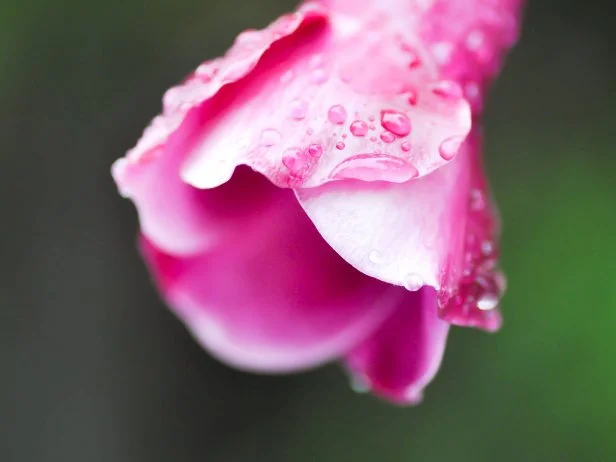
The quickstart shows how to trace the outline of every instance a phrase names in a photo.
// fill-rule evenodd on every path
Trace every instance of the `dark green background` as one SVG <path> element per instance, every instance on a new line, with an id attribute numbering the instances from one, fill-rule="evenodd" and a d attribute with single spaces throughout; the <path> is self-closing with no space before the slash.
<path id="1" fill-rule="evenodd" d="M 1 224 L 0 255 L 0 461 L 116 462 L 163 461 L 251 462 L 352 461 L 616 461 L 616 245 L 615 182 L 616 26 L 612 1 L 530 0 L 524 36 L 493 92 L 487 118 L 488 167 L 504 221 L 503 263 L 511 286 L 504 302 L 506 325 L 498 335 L 454 329 L 442 369 L 420 407 L 399 409 L 351 391 L 340 368 L 332 366 L 296 377 L 260 377 L 229 370 L 204 354 L 157 298 L 134 248 L 136 217 L 130 202 L 119 199 L 109 175 L 110 164 L 135 142 L 148 120 L 159 111 L 161 93 L 203 60 L 222 53 L 241 29 L 262 26 L 293 5 L 292 1 L 259 0 L 179 0 L 35 1 L 15 3 L 0 0 L 0 196 Z"/>

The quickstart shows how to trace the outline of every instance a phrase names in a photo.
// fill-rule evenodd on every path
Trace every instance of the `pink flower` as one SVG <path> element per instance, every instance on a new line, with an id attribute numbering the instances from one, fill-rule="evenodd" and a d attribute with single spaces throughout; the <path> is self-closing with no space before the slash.
<path id="1" fill-rule="evenodd" d="M 113 174 L 122 194 L 135 202 L 141 222 L 141 250 L 164 297 L 202 345 L 225 362 L 247 370 L 278 372 L 299 370 L 344 357 L 351 373 L 374 393 L 398 403 L 415 403 L 437 370 L 443 354 L 449 323 L 495 331 L 501 323 L 497 308 L 505 283 L 496 267 L 498 226 L 482 170 L 478 119 L 487 81 L 497 73 L 503 52 L 516 40 L 519 0 L 334 0 L 306 3 L 261 31 L 242 32 L 226 56 L 203 64 L 179 86 L 165 93 L 163 113 L 155 118 L 135 148 L 113 165 Z"/>

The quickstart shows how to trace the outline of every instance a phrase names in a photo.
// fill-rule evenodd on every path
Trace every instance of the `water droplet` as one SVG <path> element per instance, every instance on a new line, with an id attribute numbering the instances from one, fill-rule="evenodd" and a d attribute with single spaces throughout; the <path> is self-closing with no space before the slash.
<path id="1" fill-rule="evenodd" d="M 308 102 L 302 99 L 294 99 L 290 104 L 290 114 L 291 118 L 296 120 L 300 120 L 304 119 L 307 115 L 309 107 Z"/>
<path id="2" fill-rule="evenodd" d="M 387 130 L 398 136 L 405 136 L 409 134 L 411 130 L 411 124 L 409 119 L 404 113 L 394 110 L 385 110 L 381 112 L 381 125 Z"/>
<path id="3" fill-rule="evenodd" d="M 369 120 L 370 122 L 374 122 L 376 118 L 374 117 L 376 116 L 369 116 Z"/>
<path id="4" fill-rule="evenodd" d="M 407 99 L 408 103 L 412 106 L 414 106 L 417 104 L 418 100 L 417 92 L 413 90 L 410 90 Z"/>
<path id="5" fill-rule="evenodd" d="M 279 131 L 275 129 L 266 129 L 262 131 L 260 138 L 260 144 L 265 147 L 269 147 L 274 145 L 281 141 L 281 135 Z"/>
<path id="6" fill-rule="evenodd" d="M 323 55 L 320 54 L 316 54 L 310 58 L 309 65 L 310 69 L 315 69 L 321 67 L 324 61 Z"/>
<path id="7" fill-rule="evenodd" d="M 497 307 L 500 300 L 497 294 L 490 292 L 486 292 L 481 295 L 477 300 L 477 306 L 480 310 L 485 311 L 493 310 Z"/>
<path id="8" fill-rule="evenodd" d="M 315 158 L 320 158 L 323 153 L 323 148 L 318 144 L 311 144 L 308 148 L 308 154 L 311 156 Z"/>
<path id="9" fill-rule="evenodd" d="M 377 138 L 375 136 L 371 136 L 370 139 L 370 141 L 375 142 L 377 141 Z"/>
<path id="10" fill-rule="evenodd" d="M 350 124 L 350 130 L 351 132 L 354 136 L 361 137 L 365 136 L 368 130 L 368 128 L 367 124 L 363 121 L 359 120 L 356 120 Z"/>
<path id="11" fill-rule="evenodd" d="M 439 152 L 442 158 L 448 161 L 454 158 L 458 152 L 465 138 L 461 136 L 454 136 L 449 138 L 442 142 L 439 148 Z"/>
<path id="12" fill-rule="evenodd" d="M 436 95 L 443 98 L 453 99 L 457 99 L 462 97 L 462 90 L 459 85 L 455 82 L 447 80 L 443 80 L 434 84 L 432 88 L 432 92 Z"/>
<path id="13" fill-rule="evenodd" d="M 329 121 L 335 124 L 339 125 L 343 124 L 346 120 L 347 116 L 347 112 L 345 108 L 341 105 L 334 105 L 329 109 L 328 113 L 328 117 Z"/>
<path id="14" fill-rule="evenodd" d="M 396 138 L 394 134 L 388 131 L 385 131 L 380 134 L 380 138 L 386 143 L 392 143 Z"/>
<path id="15" fill-rule="evenodd" d="M 481 252 L 485 257 L 490 256 L 494 253 L 495 247 L 494 243 L 491 241 L 487 240 L 482 242 L 481 247 Z"/>
<path id="16" fill-rule="evenodd" d="M 401 146 L 402 151 L 407 152 L 409 152 L 411 148 L 411 147 L 410 143 L 405 141 L 405 142 L 402 143 Z"/>
<path id="17" fill-rule="evenodd" d="M 312 71 L 311 76 L 311 81 L 316 84 L 321 84 L 325 83 L 328 79 L 329 78 L 326 72 L 322 69 L 316 69 Z"/>
<path id="18" fill-rule="evenodd" d="M 336 147 L 338 150 L 342 150 L 346 148 L 344 147 L 346 147 L 344 142 L 338 142 L 336 143 Z"/>
<path id="19" fill-rule="evenodd" d="M 292 147 L 285 150 L 283 154 L 282 161 L 283 165 L 291 171 L 295 173 L 300 172 L 307 164 L 307 160 L 302 154 L 302 150 L 296 147 Z"/>
<path id="20" fill-rule="evenodd" d="M 423 279 L 418 275 L 413 273 L 406 275 L 404 282 L 404 286 L 407 290 L 412 291 L 416 291 L 420 289 L 424 284 L 424 283 Z"/>
<path id="21" fill-rule="evenodd" d="M 469 50 L 477 50 L 481 47 L 484 42 L 484 36 L 482 31 L 478 30 L 472 30 L 468 35 L 466 39 L 466 45 Z"/>
<path id="22" fill-rule="evenodd" d="M 418 55 L 413 51 L 409 51 L 409 56 L 410 60 L 408 65 L 410 69 L 415 69 L 421 66 L 421 61 Z"/>
<path id="23" fill-rule="evenodd" d="M 280 82 L 283 84 L 288 84 L 294 78 L 294 74 L 293 70 L 289 70 L 282 74 L 280 78 Z"/>
<path id="24" fill-rule="evenodd" d="M 370 391 L 370 382 L 366 379 L 356 375 L 352 375 L 350 381 L 350 386 L 353 391 L 357 393 L 366 393 Z"/>
<path id="25" fill-rule="evenodd" d="M 470 206 L 471 210 L 476 211 L 480 211 L 484 209 L 486 205 L 486 200 L 482 191 L 478 189 L 472 189 L 470 192 Z"/>
<path id="26" fill-rule="evenodd" d="M 378 250 L 373 250 L 369 252 L 368 258 L 370 262 L 376 265 L 379 265 L 383 263 L 383 258 L 381 254 Z"/>
<path id="27" fill-rule="evenodd" d="M 431 48 L 432 53 L 435 59 L 438 63 L 442 65 L 448 63 L 451 57 L 453 50 L 453 45 L 447 42 L 436 42 Z"/>
<path id="28" fill-rule="evenodd" d="M 309 128 L 306 130 L 306 134 L 309 136 L 313 135 L 314 132 L 313 131 L 311 128 Z"/>

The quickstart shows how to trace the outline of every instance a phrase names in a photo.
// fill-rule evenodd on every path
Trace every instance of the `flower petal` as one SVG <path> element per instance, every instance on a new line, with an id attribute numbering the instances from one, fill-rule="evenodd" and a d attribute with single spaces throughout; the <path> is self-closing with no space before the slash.
<path id="1" fill-rule="evenodd" d="M 425 177 L 399 184 L 381 182 L 367 183 L 348 180 L 296 191 L 300 202 L 323 237 L 346 261 L 366 274 L 387 282 L 416 290 L 425 285 L 438 289 L 443 316 L 458 324 L 480 327 L 490 330 L 498 329 L 499 323 L 494 310 L 502 294 L 501 276 L 495 269 L 497 250 L 496 240 L 498 231 L 497 218 L 487 196 L 487 185 L 482 172 L 479 148 L 479 136 L 475 133 L 463 147 L 454 161 Z"/>
<path id="2" fill-rule="evenodd" d="M 416 27 L 422 39 L 438 65 L 440 71 L 445 77 L 456 81 L 463 87 L 465 95 L 471 103 L 475 113 L 481 112 L 486 84 L 500 69 L 505 52 L 517 41 L 523 0 L 432 0 L 428 5 L 421 14 L 416 15 Z"/>
<path id="3" fill-rule="evenodd" d="M 325 243 L 299 205 L 291 190 L 277 188 L 262 176 L 241 167 L 229 183 L 221 186 L 217 192 L 221 209 L 235 201 L 236 182 L 246 184 L 247 176 L 254 176 L 243 198 L 254 211 L 249 223 L 236 220 L 236 227 L 242 231 L 201 254 L 185 257 L 174 256 L 161 250 L 146 238 L 142 238 L 142 251 L 166 300 L 202 344 L 216 356 L 240 368 L 264 371 L 283 371 L 299 369 L 336 358 L 372 333 L 390 314 L 404 294 L 400 289 L 365 276 L 346 263 Z M 226 191 L 230 191 L 230 203 L 225 202 Z"/>
<path id="4" fill-rule="evenodd" d="M 199 188 L 215 187 L 228 179 L 237 165 L 245 164 L 260 172 L 280 187 L 313 187 L 339 178 L 340 165 L 356 159 L 378 159 L 388 155 L 393 161 L 377 168 L 377 174 L 371 176 L 372 167 L 362 167 L 361 179 L 403 181 L 426 174 L 451 160 L 456 152 L 444 155 L 441 146 L 449 139 L 463 140 L 470 128 L 470 110 L 456 83 L 440 80 L 428 55 L 399 18 L 384 14 L 368 19 L 334 13 L 311 21 L 306 20 L 290 35 L 272 44 L 250 73 L 240 80 L 221 89 L 218 93 L 196 107 L 190 117 L 200 138 L 189 152 L 182 174 L 185 181 Z M 357 170 L 347 170 L 346 179 Z"/>
<path id="5" fill-rule="evenodd" d="M 394 313 L 374 335 L 355 348 L 346 358 L 349 369 L 359 383 L 378 395 L 398 403 L 415 404 L 421 400 L 423 388 L 431 381 L 438 369 L 444 352 L 449 325 L 437 316 L 436 292 L 430 288 L 424 288 L 417 292 L 408 292 Z"/>

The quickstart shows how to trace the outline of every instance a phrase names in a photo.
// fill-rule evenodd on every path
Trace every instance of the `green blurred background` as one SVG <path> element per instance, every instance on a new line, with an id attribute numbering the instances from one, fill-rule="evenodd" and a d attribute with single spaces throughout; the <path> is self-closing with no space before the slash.
<path id="1" fill-rule="evenodd" d="M 290 0 L 182 0 L 30 1 L 21 4 L 0 0 L 0 155 L 2 160 L 0 266 L 0 461 L 125 462 L 148 461 L 268 462 L 335 461 L 616 461 L 616 245 L 615 182 L 616 24 L 613 1 L 529 0 L 524 35 L 493 92 L 486 120 L 488 168 L 504 221 L 503 263 L 511 285 L 504 303 L 506 326 L 497 336 L 455 328 L 441 371 L 419 408 L 395 408 L 366 395 L 352 393 L 341 370 L 335 365 L 297 376 L 261 377 L 230 370 L 205 355 L 158 299 L 134 247 L 136 216 L 130 202 L 119 199 L 109 175 L 110 164 L 136 141 L 147 121 L 159 111 L 161 94 L 203 60 L 221 54 L 241 29 L 262 26 L 295 4 Z"/>

